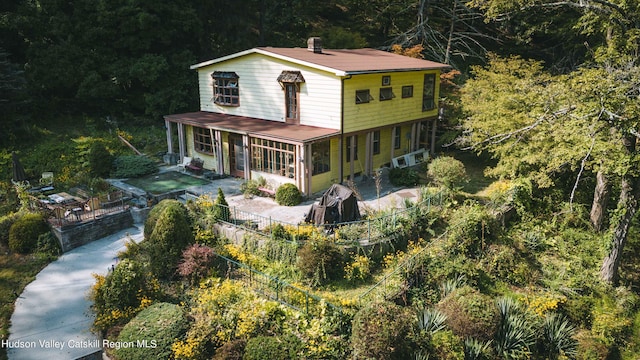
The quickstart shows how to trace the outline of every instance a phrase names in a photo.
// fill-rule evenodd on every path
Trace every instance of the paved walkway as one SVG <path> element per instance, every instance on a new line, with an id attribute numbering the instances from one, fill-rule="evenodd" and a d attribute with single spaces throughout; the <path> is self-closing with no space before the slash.
<path id="1" fill-rule="evenodd" d="M 90 332 L 93 316 L 89 309 L 91 304 L 87 297 L 88 291 L 94 282 L 93 273 L 105 274 L 110 266 L 115 263 L 117 253 L 124 249 L 124 243 L 129 238 L 138 242 L 142 240 L 142 227 L 133 227 L 67 252 L 43 269 L 37 276 L 24 290 L 15 303 L 15 310 L 11 318 L 8 355 L 9 360 L 50 359 L 71 360 L 91 354 L 102 349 L 96 335 Z"/>

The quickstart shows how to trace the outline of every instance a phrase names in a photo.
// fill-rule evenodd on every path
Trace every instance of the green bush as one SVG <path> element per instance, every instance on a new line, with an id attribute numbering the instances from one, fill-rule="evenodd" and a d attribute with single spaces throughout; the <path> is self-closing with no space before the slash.
<path id="1" fill-rule="evenodd" d="M 390 302 L 377 302 L 363 308 L 355 315 L 352 326 L 352 335 L 351 340 L 353 351 L 353 359 L 376 359 L 380 360 L 405 359 L 411 358 L 413 347 L 410 340 L 414 332 L 415 316 L 406 309 Z"/>
<path id="2" fill-rule="evenodd" d="M 158 169 L 154 161 L 147 157 L 130 155 L 131 156 L 120 156 L 115 159 L 114 164 L 114 171 L 112 176 L 116 178 L 133 178 L 156 173 Z"/>
<path id="3" fill-rule="evenodd" d="M 482 206 L 476 203 L 470 203 L 462 206 L 453 212 L 451 216 L 450 223 L 447 248 L 451 253 L 460 254 L 475 258 L 479 257 L 484 249 L 492 240 L 496 239 L 499 232 L 499 226 L 496 219 Z"/>
<path id="4" fill-rule="evenodd" d="M 276 191 L 275 198 L 276 202 L 280 205 L 289 206 L 294 206 L 299 204 L 302 200 L 302 196 L 300 190 L 293 184 L 289 183 L 285 183 L 279 187 Z"/>
<path id="5" fill-rule="evenodd" d="M 104 283 L 100 287 L 95 289 L 96 290 L 92 298 L 95 307 L 98 312 L 108 312 L 112 310 L 124 310 L 128 308 L 135 308 L 139 306 L 140 302 L 140 296 L 146 287 L 146 280 L 142 264 L 136 261 L 128 260 L 121 260 L 118 264 L 104 279 Z"/>
<path id="6" fill-rule="evenodd" d="M 249 198 L 253 196 L 258 196 L 262 193 L 258 188 L 266 186 L 266 179 L 262 177 L 258 177 L 257 179 L 252 179 L 245 182 L 240 185 L 240 190 L 243 194 L 245 198 Z"/>
<path id="7" fill-rule="evenodd" d="M 491 297 L 482 294 L 476 290 L 468 286 L 463 286 L 453 291 L 437 304 L 437 309 L 447 316 L 446 324 L 456 335 L 463 339 L 470 338 L 475 338 L 479 340 L 486 341 L 492 338 L 498 322 L 498 312 Z"/>
<path id="8" fill-rule="evenodd" d="M 8 243 L 9 247 L 12 251 L 24 254 L 30 253 L 37 249 L 39 235 L 49 232 L 49 228 L 43 216 L 37 213 L 27 213 L 15 221 L 11 226 L 9 230 L 9 239 Z"/>
<path id="9" fill-rule="evenodd" d="M 162 213 L 167 207 L 181 205 L 179 201 L 171 199 L 166 199 L 161 201 L 157 204 L 151 209 L 147 218 L 144 225 L 144 237 L 146 240 L 150 236 L 154 229 L 158 219 Z M 184 213 L 187 214 L 187 212 Z"/>
<path id="10" fill-rule="evenodd" d="M 288 335 L 286 336 L 259 336 L 249 339 L 246 344 L 243 360 L 263 360 L 286 359 L 297 359 L 301 358 L 301 353 L 304 347 L 302 341 L 294 335 Z"/>
<path id="11" fill-rule="evenodd" d="M 420 179 L 418 172 L 411 168 L 392 168 L 389 172 L 389 181 L 395 186 L 409 186 L 407 187 L 415 186 L 419 183 Z"/>
<path id="12" fill-rule="evenodd" d="M 1 217 L 0 218 L 0 244 L 4 245 L 8 245 L 10 229 L 17 219 L 19 219 L 22 215 L 19 213 L 10 213 Z"/>
<path id="13" fill-rule="evenodd" d="M 175 339 L 180 338 L 186 331 L 188 327 L 188 321 L 182 309 L 177 305 L 166 303 L 157 303 L 143 310 L 125 326 L 120 333 L 118 339 L 118 344 L 132 344 L 132 346 L 124 346 L 114 352 L 119 359 L 135 360 L 158 359 L 173 359 L 171 346 Z"/>
<path id="14" fill-rule="evenodd" d="M 88 164 L 90 169 L 89 171 L 92 177 L 108 177 L 111 172 L 113 166 L 114 158 L 102 142 L 98 142 L 96 141 L 91 144 L 88 154 Z"/>
<path id="15" fill-rule="evenodd" d="M 174 275 L 178 263 L 181 258 L 183 250 L 190 244 L 194 243 L 194 237 L 191 226 L 188 220 L 188 214 L 186 208 L 180 203 L 176 201 L 170 203 L 162 212 L 157 219 L 156 223 L 150 236 L 142 243 L 150 259 L 150 267 L 154 274 L 161 278 L 168 278 Z"/>
<path id="16" fill-rule="evenodd" d="M 341 279 L 343 275 L 344 263 L 344 257 L 340 248 L 330 241 L 322 239 L 313 239 L 305 243 L 303 247 L 299 249 L 298 254 L 297 266 L 305 278 L 309 280 L 313 286 L 325 284 L 330 281 Z"/>
<path id="17" fill-rule="evenodd" d="M 231 216 L 229 206 L 224 194 L 221 188 L 218 188 L 217 197 L 214 203 L 213 216 L 216 221 L 229 221 Z"/>
<path id="18" fill-rule="evenodd" d="M 445 187 L 451 190 L 458 188 L 465 184 L 469 179 L 466 173 L 464 164 L 460 161 L 452 157 L 446 156 L 442 156 L 435 159 L 429 163 L 427 173 L 436 183 Z"/>
<path id="19" fill-rule="evenodd" d="M 434 355 L 436 355 L 436 359 L 443 360 L 465 360 L 465 355 L 463 342 L 461 338 L 457 336 L 450 330 L 435 332 L 431 338 L 430 342 Z"/>

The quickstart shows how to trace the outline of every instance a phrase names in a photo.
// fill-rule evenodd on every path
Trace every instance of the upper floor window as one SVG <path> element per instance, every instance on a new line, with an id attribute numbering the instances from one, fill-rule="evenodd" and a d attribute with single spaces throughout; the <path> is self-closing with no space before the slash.
<path id="1" fill-rule="evenodd" d="M 239 106 L 239 89 L 238 84 L 239 76 L 234 72 L 215 71 L 212 75 L 213 80 L 214 94 L 213 100 L 215 104 L 230 106 Z"/>
<path id="2" fill-rule="evenodd" d="M 214 155 L 214 150 L 211 132 L 210 129 L 203 128 L 197 127 L 193 127 L 194 143 L 194 147 L 197 152 Z"/>
<path id="3" fill-rule="evenodd" d="M 435 74 L 425 74 L 424 77 L 423 93 L 422 110 L 425 111 L 435 109 L 435 85 L 436 83 Z"/>
<path id="4" fill-rule="evenodd" d="M 413 85 L 408 85 L 410 86 L 403 86 L 402 89 L 402 98 L 409 98 L 413 97 Z"/>
<path id="5" fill-rule="evenodd" d="M 380 101 L 390 100 L 396 96 L 394 95 L 391 87 L 387 87 L 385 88 L 381 88 L 380 91 Z"/>
<path id="6" fill-rule="evenodd" d="M 365 89 L 367 90 L 357 90 L 355 95 L 356 97 L 356 104 L 368 103 L 373 99 L 370 94 L 370 89 Z"/>
<path id="7" fill-rule="evenodd" d="M 285 113 L 287 122 L 299 123 L 300 119 L 299 102 L 300 101 L 299 96 L 300 84 L 306 82 L 300 71 L 284 71 L 278 76 L 277 80 L 281 85 L 285 93 Z"/>

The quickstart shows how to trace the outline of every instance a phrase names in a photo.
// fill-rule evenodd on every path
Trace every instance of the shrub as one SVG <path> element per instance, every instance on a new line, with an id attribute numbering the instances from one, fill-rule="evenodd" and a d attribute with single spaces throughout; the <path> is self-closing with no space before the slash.
<path id="1" fill-rule="evenodd" d="M 437 304 L 437 309 L 447 316 L 446 322 L 449 328 L 458 336 L 464 339 L 470 337 L 485 341 L 491 339 L 496 329 L 498 319 L 498 315 L 492 298 L 482 294 L 476 290 L 468 286 L 462 286 L 452 292 Z"/>
<path id="2" fill-rule="evenodd" d="M 353 359 L 374 359 L 385 360 L 410 358 L 412 346 L 410 340 L 413 334 L 414 316 L 405 309 L 395 304 L 388 302 L 377 302 L 363 308 L 355 315 L 352 326 L 352 334 L 351 341 L 353 349 Z"/>
<path id="3" fill-rule="evenodd" d="M 10 229 L 17 219 L 19 219 L 22 215 L 19 213 L 11 213 L 0 217 L 0 244 L 4 245 L 8 245 Z"/>
<path id="4" fill-rule="evenodd" d="M 526 316 L 516 301 L 510 298 L 503 297 L 497 301 L 500 318 L 495 336 L 495 349 L 498 356 L 507 359 L 527 359 L 531 358 L 531 347 L 535 344 L 536 336 L 535 330 L 532 323 Z"/>
<path id="5" fill-rule="evenodd" d="M 192 284 L 194 284 L 201 279 L 208 275 L 210 270 L 210 266 L 213 262 L 215 258 L 215 254 L 212 248 L 196 243 L 186 248 L 183 252 L 181 261 L 178 266 L 178 272 L 181 276 L 189 279 Z"/>
<path id="6" fill-rule="evenodd" d="M 395 186 L 415 186 L 419 183 L 420 179 L 419 175 L 414 169 L 410 168 L 392 168 L 389 172 L 389 181 Z"/>
<path id="7" fill-rule="evenodd" d="M 228 203 L 223 192 L 221 188 L 218 188 L 217 196 L 213 206 L 214 206 L 213 212 L 213 216 L 216 221 L 225 221 L 225 222 L 230 220 L 230 211 Z"/>
<path id="8" fill-rule="evenodd" d="M 162 278 L 167 278 L 174 274 L 178 263 L 182 255 L 183 250 L 190 244 L 194 242 L 194 238 L 191 227 L 188 221 L 187 209 L 180 203 L 176 201 L 168 205 L 159 216 L 150 236 L 142 243 L 150 258 L 150 266 L 154 274 Z"/>
<path id="9" fill-rule="evenodd" d="M 113 157 L 102 142 L 96 142 L 98 141 L 92 143 L 89 149 L 88 155 L 88 159 L 89 171 L 92 177 L 108 177 L 112 169 L 113 164 L 114 160 Z"/>
<path id="10" fill-rule="evenodd" d="M 280 205 L 289 206 L 294 206 L 299 204 L 302 200 L 302 196 L 300 190 L 293 184 L 289 183 L 285 183 L 279 187 L 276 191 L 275 198 L 276 202 Z"/>
<path id="11" fill-rule="evenodd" d="M 133 178 L 155 173 L 159 170 L 154 162 L 154 161 L 149 158 L 144 156 L 131 155 L 129 156 L 120 156 L 115 159 L 114 164 L 114 171 L 112 176 L 116 178 Z"/>
<path id="12" fill-rule="evenodd" d="M 478 257 L 490 241 L 496 238 L 499 231 L 499 227 L 495 218 L 483 207 L 476 203 L 469 203 L 454 211 L 450 220 L 448 249 L 451 253 L 460 254 L 472 257 Z"/>
<path id="13" fill-rule="evenodd" d="M 333 243 L 327 240 L 321 239 L 315 239 L 307 241 L 303 247 L 299 249 L 298 254 L 297 266 L 305 278 L 309 279 L 312 285 L 321 285 L 333 280 L 337 280 L 342 278 L 344 265 L 343 255 L 340 249 Z"/>
<path id="14" fill-rule="evenodd" d="M 465 360 L 465 355 L 463 341 L 450 330 L 445 330 L 433 334 L 430 342 L 437 359 L 444 360 Z"/>
<path id="15" fill-rule="evenodd" d="M 33 252 L 37 248 L 39 236 L 48 232 L 49 230 L 48 226 L 44 218 L 41 214 L 33 213 L 27 213 L 15 221 L 11 226 L 9 230 L 9 247 L 12 251 L 24 254 Z"/>
<path id="16" fill-rule="evenodd" d="M 368 280 L 371 276 L 371 260 L 367 256 L 361 255 L 355 255 L 352 262 L 347 264 L 345 267 L 345 278 L 349 281 L 357 283 L 358 282 L 362 282 Z"/>
<path id="17" fill-rule="evenodd" d="M 158 219 L 164 210 L 166 208 L 170 206 L 174 206 L 174 204 L 181 204 L 176 200 L 170 199 L 166 199 L 161 201 L 157 204 L 151 209 L 147 218 L 145 221 L 144 230 L 144 238 L 147 239 L 152 233 Z"/>
<path id="18" fill-rule="evenodd" d="M 256 179 L 252 179 L 245 182 L 240 185 L 240 190 L 243 194 L 245 198 L 249 198 L 253 196 L 258 196 L 261 194 L 260 187 L 266 187 L 266 181 L 264 177 L 259 177 Z"/>
<path id="19" fill-rule="evenodd" d="M 544 321 L 541 341 L 540 352 L 546 359 L 555 360 L 563 355 L 569 358 L 575 358 L 578 344 L 574 337 L 577 329 L 567 321 L 564 316 L 553 313 L 548 315 L 547 315 Z"/>
<path id="20" fill-rule="evenodd" d="M 298 359 L 303 348 L 303 345 L 300 339 L 293 335 L 288 335 L 286 336 L 260 336 L 252 338 L 248 340 L 245 349 L 244 360 L 262 360 L 285 359 Z"/>
<path id="21" fill-rule="evenodd" d="M 463 163 L 460 161 L 448 156 L 442 156 L 435 159 L 429 163 L 427 173 L 436 183 L 445 187 L 448 189 L 453 190 L 460 187 L 468 181 L 468 177 Z"/>
<path id="22" fill-rule="evenodd" d="M 37 241 L 36 252 L 45 256 L 49 256 L 53 259 L 60 254 L 61 250 L 58 240 L 52 232 L 46 232 L 39 236 Z"/>
<path id="23" fill-rule="evenodd" d="M 226 343 L 216 350 L 213 360 L 242 360 L 243 358 L 247 341 L 243 339 L 236 339 Z"/>
<path id="24" fill-rule="evenodd" d="M 163 359 L 168 359 L 172 358 L 172 351 L 171 346 L 175 339 L 181 337 L 186 331 L 188 327 L 188 320 L 181 308 L 177 305 L 166 303 L 157 303 L 143 310 L 125 326 L 120 333 L 118 339 L 118 343 L 123 344 L 131 343 L 133 346 L 124 346 L 114 352 L 118 358 L 130 360 Z"/>

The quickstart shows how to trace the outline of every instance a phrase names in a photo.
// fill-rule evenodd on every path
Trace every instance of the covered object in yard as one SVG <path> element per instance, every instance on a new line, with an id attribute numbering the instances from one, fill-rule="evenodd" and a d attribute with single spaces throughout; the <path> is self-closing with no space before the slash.
<path id="1" fill-rule="evenodd" d="M 318 225 L 340 223 L 360 220 L 360 215 L 357 198 L 352 190 L 340 184 L 334 184 L 325 192 L 318 204 L 313 204 L 305 219 L 309 223 L 314 223 Z"/>

